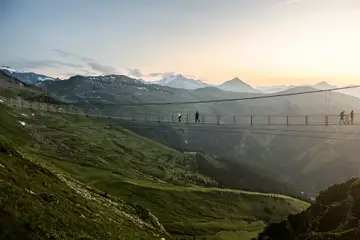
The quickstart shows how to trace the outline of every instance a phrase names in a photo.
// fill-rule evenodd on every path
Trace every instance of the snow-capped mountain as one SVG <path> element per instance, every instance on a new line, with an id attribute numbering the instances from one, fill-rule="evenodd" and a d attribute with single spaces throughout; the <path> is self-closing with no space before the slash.
<path id="1" fill-rule="evenodd" d="M 25 83 L 36 85 L 40 83 L 41 82 L 48 80 L 52 81 L 55 80 L 60 80 L 55 78 L 54 78 L 44 75 L 31 72 L 26 72 L 17 70 L 7 66 L 1 66 L 0 69 L 0 71 L 3 71 L 9 75 L 15 77 L 21 81 Z"/>
<path id="2" fill-rule="evenodd" d="M 165 77 L 162 80 L 158 81 L 154 81 L 150 83 L 176 88 L 191 89 L 196 89 L 206 87 L 210 85 L 199 80 L 195 80 L 193 79 L 187 78 L 180 74 L 176 74 L 178 75 L 172 75 Z"/>
<path id="3" fill-rule="evenodd" d="M 226 81 L 220 85 L 216 86 L 219 88 L 226 91 L 239 92 L 256 93 L 260 93 L 261 91 L 254 88 L 249 85 L 237 77 L 233 79 Z"/>

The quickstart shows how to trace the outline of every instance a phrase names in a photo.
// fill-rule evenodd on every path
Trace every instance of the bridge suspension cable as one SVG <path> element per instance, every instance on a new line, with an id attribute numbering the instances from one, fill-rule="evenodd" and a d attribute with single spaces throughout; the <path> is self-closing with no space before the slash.
<path id="1" fill-rule="evenodd" d="M 175 105 L 182 105 L 193 104 L 214 103 L 227 102 L 240 101 L 251 100 L 264 99 L 291 96 L 310 94 L 319 93 L 344 90 L 356 88 L 360 88 L 360 85 L 355 85 L 353 86 L 341 87 L 322 90 L 315 90 L 298 92 L 290 93 L 286 93 L 266 95 L 237 98 L 219 99 L 205 100 L 193 101 L 171 102 L 155 102 L 133 103 L 96 103 L 98 104 L 92 103 L 92 104 L 96 106 L 105 106 L 109 105 L 124 106 L 142 106 Z M 72 103 L 72 105 L 83 106 L 88 104 L 78 103 Z"/>

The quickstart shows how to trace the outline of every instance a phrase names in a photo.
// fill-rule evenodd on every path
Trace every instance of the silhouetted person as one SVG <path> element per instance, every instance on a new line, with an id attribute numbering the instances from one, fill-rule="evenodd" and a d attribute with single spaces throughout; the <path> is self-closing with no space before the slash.
<path id="1" fill-rule="evenodd" d="M 199 113 L 200 112 L 196 111 L 195 116 L 195 123 L 200 122 L 199 117 Z"/>
<path id="2" fill-rule="evenodd" d="M 350 113 L 350 123 L 353 124 L 354 124 L 354 111 L 353 109 Z"/>
<path id="3" fill-rule="evenodd" d="M 182 122 L 181 121 L 182 114 L 180 113 L 178 113 L 178 122 Z"/>
<path id="4" fill-rule="evenodd" d="M 345 111 L 342 111 L 340 114 L 340 119 L 339 124 L 341 124 L 341 123 L 345 124 L 345 120 L 344 119 L 345 115 Z"/>

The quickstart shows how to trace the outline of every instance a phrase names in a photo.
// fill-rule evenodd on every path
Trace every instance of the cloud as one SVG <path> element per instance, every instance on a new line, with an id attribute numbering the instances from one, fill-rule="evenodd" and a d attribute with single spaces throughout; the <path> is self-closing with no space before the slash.
<path id="1" fill-rule="evenodd" d="M 94 59 L 82 56 L 69 52 L 59 49 L 53 49 L 53 51 L 59 55 L 59 56 L 64 58 L 73 57 L 81 60 L 82 61 L 87 62 L 91 62 L 95 61 Z"/>
<path id="2" fill-rule="evenodd" d="M 152 77 L 159 77 L 163 78 L 174 75 L 175 74 L 177 73 L 174 72 L 152 72 L 154 73 L 150 73 L 143 76 Z"/>
<path id="3" fill-rule="evenodd" d="M 19 60 L 10 61 L 5 64 L 15 68 L 24 69 L 41 68 L 48 67 L 52 68 L 65 67 L 82 68 L 83 66 L 84 65 L 71 63 L 55 60 L 35 60 L 21 59 L 17 59 Z"/>
<path id="4" fill-rule="evenodd" d="M 116 69 L 111 66 L 107 65 L 103 65 L 95 61 L 91 62 L 86 63 L 94 70 L 100 72 L 104 74 L 113 74 L 119 72 Z"/>
<path id="5" fill-rule="evenodd" d="M 277 9 L 281 7 L 283 7 L 293 4 L 302 2 L 305 0 L 282 0 L 280 1 L 276 4 L 277 5 L 272 6 L 272 8 Z"/>
<path id="6" fill-rule="evenodd" d="M 67 58 L 71 57 L 81 61 L 85 63 L 87 65 L 93 70 L 101 73 L 102 74 L 112 74 L 119 73 L 115 68 L 109 65 L 105 65 L 100 63 L 94 59 L 76 54 L 62 50 L 63 49 L 53 49 L 53 51 L 63 58 Z"/>
<path id="7" fill-rule="evenodd" d="M 144 73 L 139 69 L 132 69 L 128 68 L 127 70 L 127 74 L 130 76 L 137 77 L 137 78 L 150 77 L 160 77 L 162 78 L 176 74 L 173 72 L 160 72 Z"/>
<path id="8" fill-rule="evenodd" d="M 140 78 L 144 76 L 144 74 L 138 69 L 128 69 L 128 74 L 132 76 L 134 76 L 138 78 Z"/>
<path id="9" fill-rule="evenodd" d="M 72 72 L 68 72 L 61 74 L 64 76 L 69 78 L 76 75 L 91 76 L 96 76 L 97 74 L 96 72 L 90 71 L 87 69 L 80 69 L 82 70 Z"/>
<path id="10" fill-rule="evenodd" d="M 163 78 L 174 75 L 175 74 L 177 73 L 174 72 L 164 72 L 162 76 Z"/>
<path id="11" fill-rule="evenodd" d="M 150 73 L 146 76 L 153 77 L 163 76 L 163 73 L 156 72 L 154 73 Z"/>
<path id="12" fill-rule="evenodd" d="M 295 3 L 300 2 L 303 0 L 287 0 L 283 3 L 286 5 L 287 5 Z"/>

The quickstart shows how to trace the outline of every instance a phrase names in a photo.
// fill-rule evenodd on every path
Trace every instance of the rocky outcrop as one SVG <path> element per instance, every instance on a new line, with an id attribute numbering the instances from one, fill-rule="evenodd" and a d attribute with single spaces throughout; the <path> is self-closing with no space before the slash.
<path id="1" fill-rule="evenodd" d="M 258 236 L 257 240 L 356 240 L 360 239 L 360 226 L 359 222 L 360 218 L 360 179 L 354 178 L 344 183 L 330 186 L 327 190 L 321 192 L 317 198 L 315 203 L 310 206 L 307 210 L 299 214 L 288 216 L 287 220 L 279 223 L 275 223 L 270 225 Z"/>

